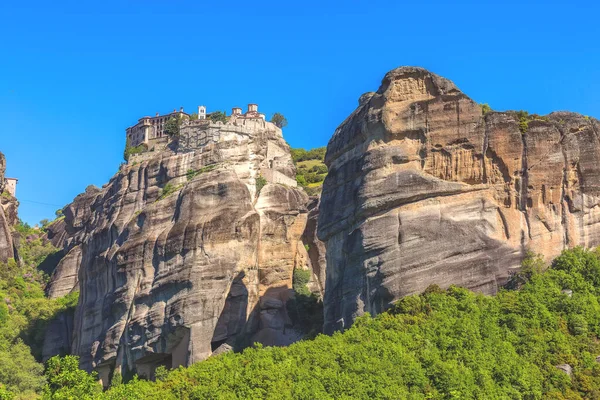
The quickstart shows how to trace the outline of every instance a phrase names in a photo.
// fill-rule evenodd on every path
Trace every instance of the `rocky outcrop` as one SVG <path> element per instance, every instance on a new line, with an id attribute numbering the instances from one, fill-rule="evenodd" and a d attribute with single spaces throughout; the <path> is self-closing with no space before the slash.
<path id="1" fill-rule="evenodd" d="M 73 332 L 74 314 L 73 309 L 68 310 L 60 313 L 52 320 L 48 324 L 45 328 L 45 333 L 42 351 L 42 361 L 44 362 L 53 356 L 58 355 L 62 356 L 70 353 L 71 347 L 71 340 Z"/>
<path id="2" fill-rule="evenodd" d="M 285 344 L 297 339 L 289 321 L 284 305 L 290 295 L 293 269 L 304 265 L 307 255 L 301 239 L 307 219 L 307 196 L 299 189 L 270 181 L 267 173 L 277 165 L 278 183 L 283 175 L 293 180 L 295 172 L 287 146 L 278 127 L 262 122 L 260 128 L 254 130 L 229 127 L 218 141 L 196 149 L 190 148 L 145 154 L 142 161 L 128 164 L 102 189 L 90 188 L 64 209 L 64 227 L 57 226 L 52 238 L 61 237 L 65 255 L 54 272 L 48 293 L 58 296 L 80 289 L 79 302 L 74 319 L 71 352 L 80 356 L 82 368 L 98 370 L 103 381 L 114 371 L 134 371 L 150 378 L 158 365 L 174 367 L 204 359 L 216 351 L 220 352 L 258 340 L 266 344 Z M 268 179 L 262 188 L 260 174 Z"/>
<path id="3" fill-rule="evenodd" d="M 48 238 L 55 247 L 61 249 L 61 257 L 52 275 L 47 290 L 47 295 L 51 298 L 61 297 L 79 288 L 78 281 L 79 268 L 82 262 L 82 244 L 95 227 L 92 206 L 102 191 L 94 186 L 88 186 L 84 192 L 76 197 L 72 203 L 63 208 L 64 217 L 53 223 L 48 230 Z"/>
<path id="4" fill-rule="evenodd" d="M 11 258 L 15 258 L 15 254 L 12 225 L 13 227 L 18 221 L 17 213 L 18 201 L 5 190 L 5 179 L 6 161 L 4 155 L 0 152 L 0 262 L 5 262 Z"/>
<path id="5" fill-rule="evenodd" d="M 422 291 L 432 283 L 444 287 L 453 284 L 493 294 L 519 266 L 528 249 L 550 259 L 566 247 L 578 245 L 593 246 L 600 244 L 600 121 L 577 114 L 562 112 L 541 117 L 512 112 L 490 112 L 483 115 L 481 107 L 464 94 L 450 81 L 420 68 L 403 67 L 387 73 L 378 91 L 361 96 L 358 107 L 337 129 L 328 146 L 326 160 L 329 173 L 324 183 L 319 214 L 318 236 L 328 246 L 325 298 L 325 332 L 346 328 L 363 312 L 379 313 L 400 297 Z"/>

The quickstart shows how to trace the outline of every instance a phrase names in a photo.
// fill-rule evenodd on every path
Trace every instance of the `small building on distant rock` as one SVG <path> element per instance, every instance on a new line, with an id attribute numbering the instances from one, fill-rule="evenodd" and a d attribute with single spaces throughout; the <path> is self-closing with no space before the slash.
<path id="1" fill-rule="evenodd" d="M 5 178 L 5 189 L 11 196 L 16 197 L 16 188 L 18 180 L 17 178 Z"/>
<path id="2" fill-rule="evenodd" d="M 128 146 L 135 147 L 145 143 L 149 148 L 154 141 L 160 142 L 168 140 L 164 131 L 165 125 L 170 118 L 190 118 L 189 114 L 185 113 L 182 106 L 179 111 L 174 110 L 170 114 L 161 115 L 157 112 L 155 117 L 146 116 L 139 119 L 137 124 L 126 129 L 126 135 Z"/>
<path id="3" fill-rule="evenodd" d="M 150 151 L 156 146 L 164 147 L 167 143 L 169 138 L 165 132 L 165 124 L 172 118 L 183 118 L 190 122 L 191 116 L 183 111 L 183 107 L 178 111 L 175 110 L 169 114 L 161 115 L 158 113 L 153 117 L 146 116 L 139 119 L 137 124 L 126 129 L 126 135 L 127 145 L 131 147 L 136 147 L 144 143 Z M 266 121 L 265 114 L 259 113 L 257 104 L 252 103 L 248 105 L 247 113 L 242 113 L 242 108 L 233 106 L 229 121 L 234 124 L 237 119 L 239 123 L 243 123 L 243 120 L 261 120 Z M 211 114 L 206 112 L 208 111 L 205 105 L 198 106 L 197 121 L 210 120 Z"/>

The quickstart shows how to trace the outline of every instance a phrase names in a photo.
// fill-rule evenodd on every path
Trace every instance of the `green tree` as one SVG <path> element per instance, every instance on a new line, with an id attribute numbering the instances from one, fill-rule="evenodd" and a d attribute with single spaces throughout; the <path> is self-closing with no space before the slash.
<path id="1" fill-rule="evenodd" d="M 318 147 L 320 148 L 315 148 L 307 151 L 307 150 L 300 148 L 292 148 L 291 151 L 292 158 L 294 162 L 298 162 L 310 160 L 317 160 L 324 161 L 325 156 L 327 148 L 325 147 Z"/>
<path id="2" fill-rule="evenodd" d="M 134 147 L 127 145 L 124 151 L 124 155 L 123 156 L 125 161 L 128 161 L 130 156 L 134 154 L 139 154 L 144 152 L 148 150 L 146 144 L 143 143 L 139 145 Z"/>
<path id="3" fill-rule="evenodd" d="M 275 112 L 277 113 L 274 113 L 270 121 L 280 128 L 284 128 L 288 123 L 287 119 L 281 113 Z"/>
<path id="4" fill-rule="evenodd" d="M 518 120 L 519 128 L 522 134 L 525 134 L 528 130 L 529 123 L 531 119 L 528 112 L 523 110 L 521 110 L 516 113 Z"/>
<path id="5" fill-rule="evenodd" d="M 492 111 L 492 108 L 486 103 L 482 103 L 484 104 L 480 104 L 481 110 L 482 110 L 482 114 L 484 115 Z"/>
<path id="6" fill-rule="evenodd" d="M 59 209 L 55 211 L 55 214 L 56 218 L 59 218 L 63 216 L 64 215 L 63 213 L 63 209 Z"/>
<path id="7" fill-rule="evenodd" d="M 217 111 L 213 112 L 208 115 L 208 119 L 209 119 L 214 122 L 219 122 L 226 123 L 229 119 L 224 111 Z"/>
<path id="8" fill-rule="evenodd" d="M 256 191 L 257 195 L 260 194 L 261 191 L 264 186 L 268 183 L 266 179 L 261 175 L 260 175 L 255 179 Z"/>
<path id="9" fill-rule="evenodd" d="M 178 116 L 176 117 L 172 117 L 168 119 L 164 126 L 164 133 L 166 133 L 169 137 L 174 138 L 178 138 L 180 133 L 180 129 L 182 122 L 182 118 Z"/>
<path id="10" fill-rule="evenodd" d="M 4 385 L 0 384 L 0 400 L 13 400 L 15 396 L 14 393 L 10 392 Z"/>
<path id="11" fill-rule="evenodd" d="M 310 172 L 313 172 L 317 174 L 326 174 L 328 173 L 328 169 L 326 165 L 324 164 L 317 164 L 310 169 Z"/>
<path id="12" fill-rule="evenodd" d="M 98 381 L 96 373 L 89 374 L 79 368 L 79 358 L 75 356 L 70 356 L 60 357 L 56 356 L 51 358 L 46 362 L 45 375 L 47 383 L 44 389 L 44 398 L 56 400 L 61 399 L 81 399 L 83 400 L 99 398 L 102 392 L 102 388 Z"/>

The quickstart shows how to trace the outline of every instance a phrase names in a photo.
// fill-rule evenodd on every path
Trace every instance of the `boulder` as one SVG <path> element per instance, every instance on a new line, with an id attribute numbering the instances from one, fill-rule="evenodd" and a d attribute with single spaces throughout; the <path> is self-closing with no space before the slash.
<path id="1" fill-rule="evenodd" d="M 569 376 L 573 375 L 572 374 L 572 367 L 568 364 L 560 364 L 555 367 L 560 370 Z"/>

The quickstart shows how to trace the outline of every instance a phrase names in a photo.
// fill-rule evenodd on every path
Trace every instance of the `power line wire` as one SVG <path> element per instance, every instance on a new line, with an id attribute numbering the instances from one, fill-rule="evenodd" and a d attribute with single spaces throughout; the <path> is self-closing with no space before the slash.
<path id="1" fill-rule="evenodd" d="M 17 199 L 21 204 L 21 202 L 30 203 L 55 207 L 64 207 L 64 205 L 60 205 L 47 203 L 40 202 L 29 200 L 28 200 L 17 198 Z"/>

